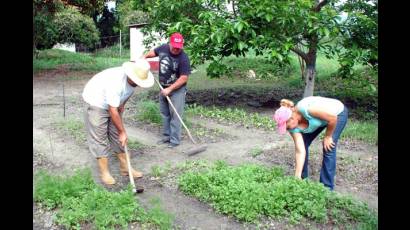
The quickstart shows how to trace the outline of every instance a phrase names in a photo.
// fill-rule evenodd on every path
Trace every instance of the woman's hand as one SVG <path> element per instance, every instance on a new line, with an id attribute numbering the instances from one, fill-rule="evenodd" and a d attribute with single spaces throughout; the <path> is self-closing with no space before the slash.
<path id="1" fill-rule="evenodd" d="M 323 142 L 323 146 L 326 152 L 332 151 L 330 150 L 335 147 L 335 145 L 331 136 L 325 136 Z"/>

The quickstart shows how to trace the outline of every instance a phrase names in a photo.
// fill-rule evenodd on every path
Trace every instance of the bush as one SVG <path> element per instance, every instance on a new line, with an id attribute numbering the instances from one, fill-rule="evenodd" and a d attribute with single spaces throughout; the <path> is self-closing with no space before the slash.
<path id="1" fill-rule="evenodd" d="M 95 24 L 93 20 L 89 17 L 80 13 L 79 10 L 69 7 L 55 15 L 54 23 L 57 29 L 57 42 L 62 43 L 80 43 L 85 45 L 89 47 L 93 46 L 95 43 L 99 41 L 99 33 Z"/>

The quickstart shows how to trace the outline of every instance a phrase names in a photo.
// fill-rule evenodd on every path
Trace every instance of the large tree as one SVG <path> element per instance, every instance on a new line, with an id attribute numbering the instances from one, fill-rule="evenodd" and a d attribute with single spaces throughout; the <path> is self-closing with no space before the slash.
<path id="1" fill-rule="evenodd" d="M 33 51 L 40 49 L 51 48 L 54 44 L 57 34 L 57 30 L 53 22 L 54 16 L 57 12 L 61 11 L 64 7 L 63 2 L 56 0 L 34 0 L 33 3 Z"/>
<path id="2" fill-rule="evenodd" d="M 340 16 L 342 8 L 338 1 L 324 0 L 255 0 L 251 1 L 233 0 L 198 0 L 194 1 L 188 0 L 175 1 L 171 0 L 159 0 L 141 1 L 135 0 L 135 8 L 144 10 L 149 13 L 150 23 L 146 30 L 169 34 L 177 30 L 186 36 L 187 44 L 186 48 L 194 64 L 200 64 L 207 60 L 212 60 L 207 70 L 210 76 L 221 75 L 227 68 L 221 62 L 221 58 L 232 55 L 243 56 L 251 49 L 255 50 L 257 55 L 266 55 L 282 62 L 288 62 L 292 51 L 301 58 L 302 64 L 306 67 L 303 74 L 305 82 L 304 96 L 313 95 L 316 72 L 316 60 L 318 51 L 322 50 L 329 55 L 338 56 L 342 50 L 337 48 L 337 44 L 342 40 L 346 28 L 346 21 L 341 20 Z M 363 8 L 359 5 L 355 5 L 353 1 L 348 1 L 358 8 Z M 372 1 L 359 1 L 365 4 Z M 348 17 L 355 17 L 355 14 L 349 14 Z M 358 52 L 352 52 L 348 55 L 353 55 Z M 351 11 L 358 11 L 352 7 Z M 366 17 L 365 13 L 359 16 Z"/>
<path id="3" fill-rule="evenodd" d="M 81 11 L 87 12 L 86 7 L 82 8 L 78 6 L 71 5 L 70 1 L 54 0 L 33 0 L 33 51 L 40 49 L 46 49 L 50 48 L 57 43 L 63 43 L 67 42 L 72 43 L 80 43 L 89 46 L 94 46 L 95 42 L 97 42 L 99 38 L 99 33 L 91 17 L 85 14 L 81 13 Z"/>
<path id="4" fill-rule="evenodd" d="M 352 67 L 355 63 L 368 64 L 372 66 L 377 66 L 378 62 L 378 0 L 347 0 L 340 8 L 349 15 L 341 28 L 344 38 L 339 46 L 344 48 L 342 52 L 338 52 L 341 65 L 341 73 L 345 76 L 351 75 L 352 71 Z"/>
<path id="5" fill-rule="evenodd" d="M 101 15 L 97 21 L 97 26 L 100 32 L 101 38 L 101 43 L 102 47 L 110 46 L 112 45 L 120 39 L 116 36 L 117 34 L 114 28 L 118 26 L 118 19 L 116 13 L 115 15 L 115 10 L 110 10 L 106 5 Z"/>
<path id="6" fill-rule="evenodd" d="M 87 16 L 82 14 L 76 9 L 71 7 L 68 7 L 62 11 L 57 13 L 53 21 L 57 30 L 57 35 L 56 42 L 63 43 L 80 43 L 85 45 L 91 48 L 99 39 L 99 33 L 96 26 L 91 18 Z"/>
<path id="7" fill-rule="evenodd" d="M 97 17 L 102 13 L 104 9 L 105 3 L 109 1 L 110 0 L 63 0 L 66 5 L 74 6 L 77 7 L 82 14 L 92 17 L 94 21 L 94 23 L 97 23 Z"/>
<path id="8" fill-rule="evenodd" d="M 117 33 L 117 35 L 120 29 L 123 33 L 127 34 L 129 31 L 128 25 L 133 24 L 145 23 L 148 22 L 148 15 L 142 11 L 140 10 L 133 10 L 133 4 L 134 4 L 133 0 L 119 0 L 121 1 L 116 1 L 116 9 L 115 13 L 118 19 L 118 25 L 114 29 Z M 125 36 L 123 40 L 123 44 L 126 46 L 130 45 L 129 44 L 129 36 Z"/>

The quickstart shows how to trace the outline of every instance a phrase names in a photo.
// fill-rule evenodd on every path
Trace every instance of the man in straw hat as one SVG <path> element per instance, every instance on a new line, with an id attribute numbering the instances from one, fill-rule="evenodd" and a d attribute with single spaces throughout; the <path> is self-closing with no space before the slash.
<path id="1" fill-rule="evenodd" d="M 169 104 L 165 96 L 169 96 L 178 113 L 181 117 L 183 116 L 186 93 L 187 91 L 186 86 L 190 72 L 191 74 L 190 62 L 187 54 L 183 51 L 184 39 L 180 33 L 174 33 L 170 36 L 170 40 L 169 44 L 164 44 L 155 48 L 141 57 L 144 58 L 159 57 L 159 81 L 163 88 L 159 96 L 160 110 L 163 121 L 163 136 L 161 140 L 159 140 L 158 144 L 166 143 L 171 148 L 178 146 L 180 144 L 181 136 L 181 123 L 174 111 Z"/>
<path id="2" fill-rule="evenodd" d="M 122 175 L 128 175 L 128 168 L 124 148 L 128 138 L 122 120 L 122 115 L 124 108 L 126 102 L 134 92 L 135 88 L 138 86 L 145 88 L 151 87 L 154 83 L 154 79 L 150 69 L 149 63 L 143 59 L 139 59 L 134 62 L 125 62 L 122 66 L 107 69 L 93 76 L 85 86 L 82 96 L 87 105 L 85 113 L 85 121 L 87 133 L 87 139 L 91 153 L 96 157 L 100 172 L 100 176 L 103 183 L 109 185 L 115 184 L 115 180 L 110 174 L 108 166 L 108 157 L 110 149 L 117 155 L 120 163 L 120 171 Z M 142 173 L 131 168 L 134 178 L 142 177 Z"/>

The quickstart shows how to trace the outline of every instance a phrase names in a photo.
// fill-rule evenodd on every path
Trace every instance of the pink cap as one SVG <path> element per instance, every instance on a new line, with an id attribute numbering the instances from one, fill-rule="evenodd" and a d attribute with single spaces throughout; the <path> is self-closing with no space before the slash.
<path id="1" fill-rule="evenodd" d="M 287 107 L 281 106 L 280 108 L 276 110 L 274 116 L 273 114 L 273 118 L 276 122 L 277 124 L 277 129 L 280 135 L 286 133 L 286 124 L 287 120 L 291 117 L 292 113 L 292 111 L 291 109 Z"/>
<path id="2" fill-rule="evenodd" d="M 181 49 L 183 48 L 184 40 L 183 36 L 179 33 L 173 33 L 170 37 L 170 43 L 172 47 Z"/>

